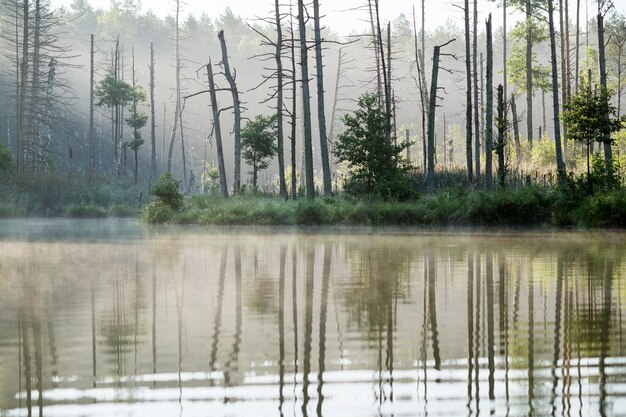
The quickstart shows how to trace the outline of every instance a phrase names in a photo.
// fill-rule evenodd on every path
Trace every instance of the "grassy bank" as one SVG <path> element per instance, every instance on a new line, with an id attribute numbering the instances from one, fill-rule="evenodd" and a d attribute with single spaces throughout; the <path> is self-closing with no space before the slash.
<path id="1" fill-rule="evenodd" d="M 144 220 L 151 223 L 195 224 L 204 225 L 320 225 L 399 226 L 534 226 L 620 228 L 626 227 L 626 190 L 613 191 L 595 195 L 580 194 L 566 191 L 533 187 L 524 187 L 516 189 L 489 192 L 477 191 L 465 191 L 459 188 L 426 195 L 409 202 L 388 202 L 342 198 L 290 201 L 267 197 L 236 197 L 226 200 L 218 197 L 196 196 L 186 198 L 181 210 L 173 210 L 161 203 L 155 202 L 148 206 L 143 213 Z"/>
<path id="2" fill-rule="evenodd" d="M 142 194 L 138 188 L 123 183 L 97 178 L 89 178 L 82 176 L 75 176 L 72 180 L 62 176 L 48 175 L 39 175 L 20 178 L 12 177 L 0 177 L 0 218 L 26 217 L 35 216 L 84 218 L 115 217 L 131 217 L 140 215 Z"/>

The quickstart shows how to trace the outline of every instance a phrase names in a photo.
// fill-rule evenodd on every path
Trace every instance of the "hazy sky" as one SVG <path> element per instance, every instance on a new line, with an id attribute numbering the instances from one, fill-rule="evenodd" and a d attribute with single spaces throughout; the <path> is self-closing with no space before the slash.
<path id="1" fill-rule="evenodd" d="M 273 0 L 231 0 L 227 1 L 209 0 L 185 0 L 185 13 L 191 13 L 199 15 L 205 12 L 213 18 L 217 17 L 227 5 L 236 13 L 247 19 L 253 19 L 258 16 L 269 16 L 273 9 Z M 366 27 L 366 23 L 362 21 L 366 16 L 364 12 L 349 11 L 366 3 L 366 0 L 343 0 L 327 1 L 321 0 L 322 12 L 325 16 L 325 25 L 342 34 L 346 34 L 355 29 L 362 29 Z M 462 11 L 453 4 L 462 4 L 461 0 L 426 0 L 426 25 L 429 30 L 445 24 L 448 18 L 458 26 L 462 27 Z M 411 19 L 412 6 L 420 7 L 421 0 L 380 0 L 381 15 L 384 20 L 393 19 L 403 12 Z M 142 0 L 144 10 L 150 9 L 160 17 L 172 13 L 174 0 Z M 484 21 L 490 12 L 494 14 L 494 27 L 501 26 L 501 12 L 493 2 L 479 1 L 480 26 L 484 26 Z M 92 5 L 97 8 L 107 8 L 111 0 L 89 0 Z M 622 13 L 626 15 L 626 0 L 614 0 L 615 7 Z M 71 4 L 72 0 L 51 0 L 53 5 L 58 6 Z M 595 6 L 594 0 L 586 0 L 589 4 L 589 13 L 592 17 Z M 572 14 L 575 7 L 575 0 L 570 0 Z M 583 0 L 582 5 L 582 13 L 584 18 L 585 9 Z"/>

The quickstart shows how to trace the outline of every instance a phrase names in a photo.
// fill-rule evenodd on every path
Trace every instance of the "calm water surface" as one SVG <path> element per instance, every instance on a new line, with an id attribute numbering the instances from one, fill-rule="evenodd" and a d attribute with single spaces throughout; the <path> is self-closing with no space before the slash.
<path id="1" fill-rule="evenodd" d="M 619 233 L 487 233 L 386 231 L 376 234 L 356 230 L 280 231 L 245 229 L 148 229 L 128 221 L 0 221 L 0 416 L 371 416 L 504 415 L 626 416 L 626 362 L 622 320 L 626 296 L 626 236 Z"/>

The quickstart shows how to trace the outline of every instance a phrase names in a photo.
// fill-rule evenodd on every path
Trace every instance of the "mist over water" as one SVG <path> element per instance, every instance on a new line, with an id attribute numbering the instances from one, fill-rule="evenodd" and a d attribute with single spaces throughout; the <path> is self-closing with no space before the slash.
<path id="1" fill-rule="evenodd" d="M 619 233 L 507 233 L 387 231 L 373 236 L 366 230 L 294 230 L 147 229 L 129 221 L 66 221 L 28 220 L 0 224 L 0 416 L 173 416 L 231 416 L 512 415 L 619 416 L 626 411 L 626 366 L 622 318 L 626 284 L 623 277 L 626 242 Z"/>

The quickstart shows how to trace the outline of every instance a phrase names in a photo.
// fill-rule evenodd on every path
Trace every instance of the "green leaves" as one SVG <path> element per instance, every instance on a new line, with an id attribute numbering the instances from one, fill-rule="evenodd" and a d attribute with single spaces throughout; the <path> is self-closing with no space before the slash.
<path id="1" fill-rule="evenodd" d="M 277 115 L 267 116 L 257 115 L 254 120 L 248 122 L 248 123 L 241 133 L 242 140 L 241 144 L 242 148 L 242 157 L 252 168 L 251 174 L 253 175 L 253 186 L 256 187 L 256 181 L 259 170 L 267 169 L 271 163 L 271 159 L 275 156 L 278 150 L 276 143 L 277 137 Z"/>

